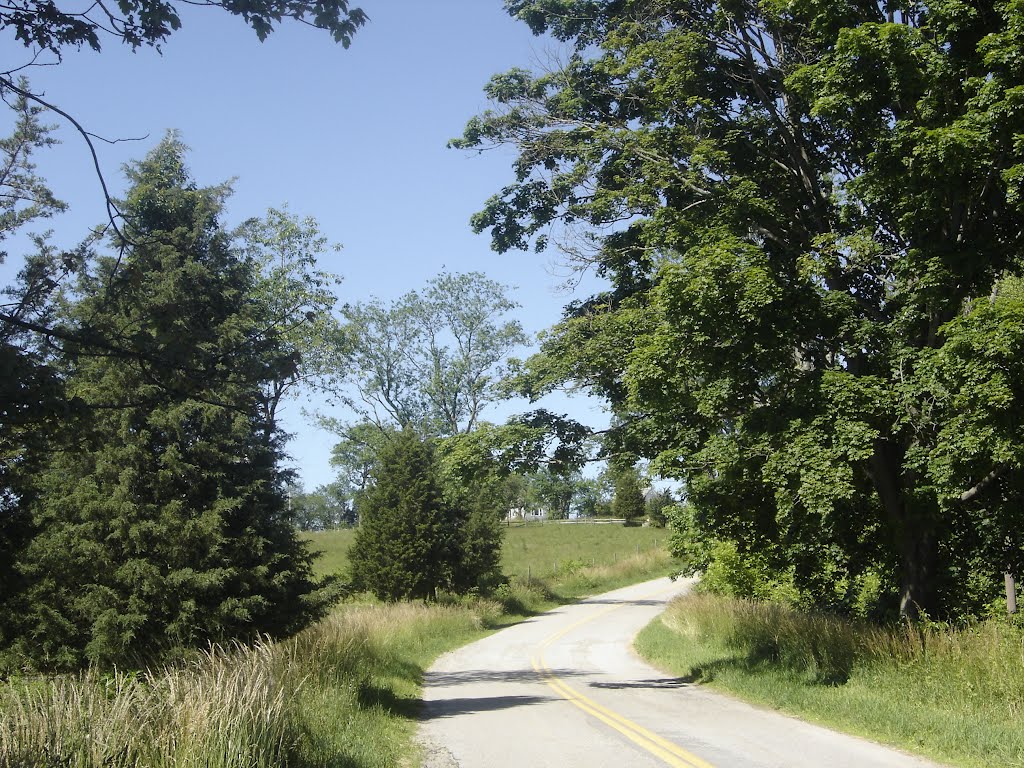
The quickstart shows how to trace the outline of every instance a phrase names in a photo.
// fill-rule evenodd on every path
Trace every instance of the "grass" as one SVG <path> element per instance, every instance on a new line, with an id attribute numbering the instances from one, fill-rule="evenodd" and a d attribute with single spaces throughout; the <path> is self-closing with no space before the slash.
<path id="1" fill-rule="evenodd" d="M 522 524 L 506 528 L 502 551 L 502 566 L 504 573 L 512 577 L 525 577 L 529 574 L 541 577 L 556 576 L 568 569 L 590 566 L 610 566 L 633 555 L 664 547 L 668 534 L 667 530 L 640 526 L 626 527 L 621 524 L 567 523 L 550 522 Z"/>
<path id="2" fill-rule="evenodd" d="M 452 598 L 444 604 L 348 602 L 337 607 L 325 620 L 287 640 L 248 647 L 214 648 L 177 665 L 142 673 L 85 674 L 10 680 L 0 686 L 0 768 L 201 768 L 380 768 L 418 764 L 413 742 L 423 672 L 438 655 L 519 619 L 571 599 L 668 573 L 672 565 L 666 552 L 644 546 L 665 533 L 616 525 L 533 525 L 510 529 L 505 543 L 518 549 L 509 566 L 513 576 L 494 598 Z M 344 570 L 351 530 L 310 535 L 315 547 L 324 551 L 316 563 L 319 574 Z M 530 578 L 516 575 L 524 567 Z"/>
<path id="3" fill-rule="evenodd" d="M 349 563 L 348 552 L 355 538 L 355 528 L 342 528 L 333 530 L 300 533 L 300 538 L 308 542 L 312 551 L 317 554 L 314 563 L 314 571 L 316 576 L 321 577 L 333 574 L 343 574 L 347 572 Z"/>
<path id="4" fill-rule="evenodd" d="M 504 529 L 502 556 L 503 572 L 512 577 L 525 577 L 529 574 L 541 578 L 556 576 L 567 567 L 611 565 L 632 555 L 664 547 L 668 534 L 664 529 L 624 526 L 619 524 L 566 523 L 543 523 L 515 524 Z M 318 576 L 344 572 L 349 568 L 347 552 L 355 537 L 355 529 L 348 528 L 328 531 L 304 533 L 301 537 L 308 541 L 312 549 L 320 553 L 313 565 Z"/>
<path id="5" fill-rule="evenodd" d="M 808 615 L 776 604 L 747 602 L 706 595 L 689 595 L 677 601 L 637 637 L 636 648 L 647 660 L 672 673 L 736 695 L 750 701 L 958 766 L 1024 768 L 1024 731 L 1019 724 L 1024 711 L 1024 628 L 991 621 L 961 630 L 945 626 L 881 628 L 825 616 Z"/>
<path id="6" fill-rule="evenodd" d="M 384 768 L 408 762 L 422 670 L 443 650 L 479 637 L 484 631 L 480 612 L 463 606 L 397 605 L 344 605 L 319 624 L 286 641 L 229 649 L 217 648 L 194 657 L 189 663 L 148 673 L 64 676 L 43 680 L 11 681 L 0 688 L 0 766 L 77 768 L 107 767 L 202 768 L 272 767 Z"/>

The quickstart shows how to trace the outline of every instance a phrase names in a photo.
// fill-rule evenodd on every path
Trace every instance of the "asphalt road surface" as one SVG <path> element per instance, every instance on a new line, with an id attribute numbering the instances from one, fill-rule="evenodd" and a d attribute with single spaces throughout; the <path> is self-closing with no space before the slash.
<path id="1" fill-rule="evenodd" d="M 688 588 L 689 582 L 659 579 L 601 595 L 536 617 L 441 657 L 426 675 L 420 740 L 426 751 L 425 768 L 678 768 L 924 768 L 935 764 L 744 703 L 667 676 L 642 662 L 631 649 L 634 634 L 661 612 L 668 601 Z"/>

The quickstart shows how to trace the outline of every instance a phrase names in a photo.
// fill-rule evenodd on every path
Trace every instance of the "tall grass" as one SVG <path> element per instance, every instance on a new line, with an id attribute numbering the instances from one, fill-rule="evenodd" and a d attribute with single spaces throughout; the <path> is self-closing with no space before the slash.
<path id="1" fill-rule="evenodd" d="M 213 649 L 178 668 L 151 675 L 126 674 L 67 676 L 23 685 L 7 684 L 0 700 L 3 719 L 0 728 L 0 764 L 18 766 L 179 766 L 186 768 L 281 764 L 290 745 L 286 708 L 287 686 L 279 679 L 280 669 L 273 646 L 263 643 L 253 648 Z"/>
<path id="2" fill-rule="evenodd" d="M 532 552 L 532 559 L 512 560 L 525 565 L 523 577 L 514 576 L 493 599 L 454 599 L 448 604 L 343 604 L 318 624 L 288 640 L 246 646 L 214 647 L 179 664 L 141 673 L 99 673 L 13 680 L 0 684 L 0 768 L 310 768 L 383 768 L 410 763 L 422 673 L 438 654 L 482 635 L 488 629 L 583 595 L 662 575 L 672 568 L 663 548 L 651 549 L 633 530 L 614 526 L 533 525 L 511 530 L 508 542 L 526 542 L 518 553 Z M 314 547 L 331 544 L 329 567 L 337 569 L 351 532 L 343 536 L 313 537 Z"/>
<path id="3" fill-rule="evenodd" d="M 765 704 L 953 763 L 968 766 L 1024 766 L 1024 729 L 1019 726 L 1024 710 L 1024 627 L 991 621 L 964 628 L 937 625 L 880 627 L 829 616 L 806 614 L 778 604 L 749 602 L 708 595 L 690 595 L 673 603 L 663 617 L 650 625 L 638 638 L 637 649 L 652 661 L 679 674 Z"/>
<path id="4" fill-rule="evenodd" d="M 348 606 L 288 641 L 229 648 L 216 647 L 177 666 L 146 673 L 86 674 L 45 679 L 12 681 L 0 687 L 0 765 L 14 767 L 209 768 L 304 766 L 394 766 L 407 751 L 422 669 L 450 643 L 471 639 L 481 633 L 481 616 L 464 607 L 404 604 L 393 606 Z"/>

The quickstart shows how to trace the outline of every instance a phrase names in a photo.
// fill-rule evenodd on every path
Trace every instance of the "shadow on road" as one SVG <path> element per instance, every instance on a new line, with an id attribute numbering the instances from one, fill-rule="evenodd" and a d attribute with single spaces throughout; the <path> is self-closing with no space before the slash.
<path id="1" fill-rule="evenodd" d="M 455 685 L 489 682 L 516 683 L 545 683 L 548 677 L 539 673 L 532 669 L 525 669 L 497 670 L 478 669 L 444 673 L 440 672 L 429 672 L 424 675 L 424 685 L 436 686 Z M 560 678 L 569 678 L 579 676 L 586 673 L 576 670 L 562 669 L 553 669 L 550 673 Z"/>
<path id="2" fill-rule="evenodd" d="M 623 605 L 646 606 L 662 606 L 666 604 L 666 600 L 650 599 L 588 599 L 580 601 L 580 604 L 591 605 Z"/>
<path id="3" fill-rule="evenodd" d="M 516 707 L 541 703 L 556 700 L 558 697 L 538 696 L 498 696 L 500 697 L 460 698 L 454 698 L 426 701 L 421 712 L 421 719 L 425 721 L 455 716 L 463 714 L 508 709 Z"/>
<path id="4" fill-rule="evenodd" d="M 694 684 L 693 678 L 686 677 L 678 678 L 661 678 L 645 680 L 605 682 L 590 682 L 588 687 L 603 689 L 677 689 Z"/>

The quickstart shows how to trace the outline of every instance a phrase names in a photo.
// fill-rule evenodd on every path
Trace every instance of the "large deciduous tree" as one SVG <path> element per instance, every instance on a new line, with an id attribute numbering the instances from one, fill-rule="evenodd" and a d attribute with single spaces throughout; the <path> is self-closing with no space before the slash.
<path id="1" fill-rule="evenodd" d="M 273 336 L 276 343 L 290 360 L 290 364 L 281 368 L 276 377 L 267 380 L 264 386 L 262 419 L 269 425 L 276 423 L 278 409 L 289 396 L 302 391 L 333 391 L 342 377 L 343 362 L 340 357 L 340 324 L 331 312 L 337 300 L 333 288 L 341 282 L 337 274 L 320 268 L 319 259 L 341 249 L 321 234 L 318 222 L 311 217 L 300 218 L 285 209 L 269 209 L 265 218 L 247 220 L 236 232 L 251 268 L 258 277 L 252 292 L 264 315 L 264 333 Z"/>
<path id="2" fill-rule="evenodd" d="M 0 27 L 30 50 L 50 52 L 59 56 L 64 49 L 87 47 L 99 52 L 105 40 L 120 43 L 135 49 L 142 47 L 159 47 L 183 24 L 176 4 L 162 0 L 122 0 L 114 6 L 98 3 L 82 9 L 64 9 L 47 0 L 28 0 L 0 8 Z M 348 0 L 320 0 L 313 4 L 305 0 L 250 0 L 243 4 L 219 0 L 208 0 L 201 5 L 217 8 L 240 17 L 254 30 L 261 40 L 265 39 L 282 20 L 290 18 L 328 31 L 347 48 L 353 34 L 366 20 L 366 15 L 361 9 L 351 7 Z"/>
<path id="3" fill-rule="evenodd" d="M 344 307 L 343 313 L 348 323 L 349 376 L 356 395 L 347 402 L 368 421 L 384 426 L 413 426 L 432 435 L 451 435 L 470 432 L 478 425 L 483 410 L 499 396 L 497 385 L 504 372 L 507 357 L 518 346 L 528 343 L 519 321 L 504 319 L 517 305 L 507 295 L 509 289 L 479 273 L 455 274 L 441 273 L 421 291 L 410 292 L 389 305 L 376 300 Z"/>
<path id="4" fill-rule="evenodd" d="M 212 641 L 291 633 L 321 613 L 327 594 L 311 580 L 311 557 L 289 523 L 285 494 L 286 475 L 278 467 L 281 436 L 262 408 L 264 387 L 291 364 L 290 349 L 266 327 L 268 307 L 257 299 L 259 276 L 233 245 L 219 218 L 227 188 L 198 188 L 184 166 L 184 146 L 172 134 L 127 172 L 132 185 L 124 202 L 126 244 L 121 259 L 101 259 L 83 274 L 67 309 L 63 370 L 67 396 L 81 404 L 79 423 L 50 439 L 48 455 L 32 485 L 31 509 L 36 532 L 20 563 L 29 586 L 17 608 L 23 619 L 18 646 L 23 654 L 45 668 L 71 668 L 85 663 L 131 665 L 179 647 L 201 646 Z M 85 327 L 104 344 L 74 343 L 75 329 Z"/>
<path id="5" fill-rule="evenodd" d="M 1022 412 L 1019 300 L 1005 288 L 1021 269 L 1024 240 L 1024 112 L 1021 108 L 1024 7 L 1018 2 L 811 0 L 507 0 L 511 14 L 569 44 L 565 66 L 539 76 L 519 69 L 495 77 L 486 89 L 497 107 L 469 122 L 458 147 L 511 144 L 519 149 L 515 179 L 473 219 L 476 230 L 490 229 L 497 250 L 544 245 L 551 224 L 563 223 L 572 250 L 611 281 L 608 291 L 571 306 L 533 363 L 535 389 L 573 380 L 609 398 L 619 418 L 614 439 L 625 449 L 653 458 L 658 472 L 686 481 L 689 518 L 705 536 L 730 539 L 794 573 L 799 585 L 822 602 L 844 602 L 836 587 L 873 568 L 888 576 L 903 613 L 942 615 L 977 609 L 1005 568 L 1020 573 L 1024 558 L 1019 505 L 1024 449 L 1015 415 Z"/>

